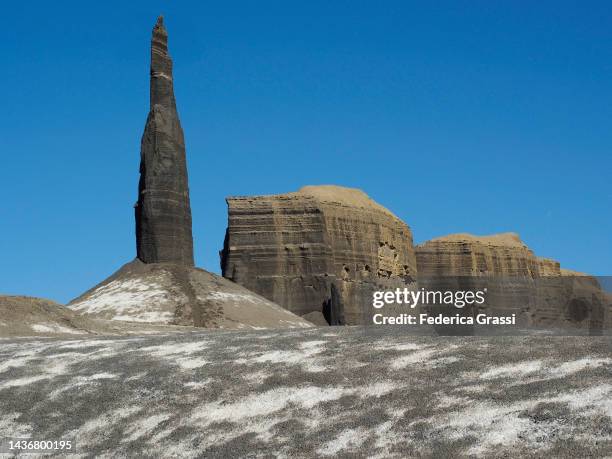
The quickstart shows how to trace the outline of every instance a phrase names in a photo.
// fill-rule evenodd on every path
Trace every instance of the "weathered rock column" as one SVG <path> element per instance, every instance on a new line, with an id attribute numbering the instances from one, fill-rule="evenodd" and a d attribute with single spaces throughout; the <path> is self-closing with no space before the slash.
<path id="1" fill-rule="evenodd" d="M 168 53 L 167 41 L 168 35 L 160 15 L 153 30 L 151 46 L 150 93 L 150 109 L 141 143 L 140 177 L 138 202 L 135 207 L 137 252 L 137 258 L 146 263 L 169 262 L 194 266 L 193 251 L 192 226 L 184 138 L 177 111 L 173 88 L 172 61 Z"/>

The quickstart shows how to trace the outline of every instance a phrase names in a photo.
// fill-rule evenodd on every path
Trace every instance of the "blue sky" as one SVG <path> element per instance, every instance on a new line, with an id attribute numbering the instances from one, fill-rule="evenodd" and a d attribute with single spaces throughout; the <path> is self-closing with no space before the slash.
<path id="1" fill-rule="evenodd" d="M 100 281 L 135 256 L 133 205 L 137 196 L 139 143 L 148 109 L 149 38 L 157 14 L 164 13 L 175 67 L 175 92 L 186 138 L 197 265 L 217 273 L 226 222 L 225 196 L 288 192 L 307 184 L 335 184 L 360 188 L 412 226 L 415 242 L 450 233 L 517 232 L 538 255 L 556 258 L 566 267 L 599 275 L 611 275 L 612 191 L 610 184 L 612 160 L 612 10 L 607 2 L 392 2 L 319 1 L 299 2 L 14 2 L 4 5 L 0 36 L 2 97 L 0 191 L 1 238 L 0 293 L 40 296 L 66 302 Z"/>

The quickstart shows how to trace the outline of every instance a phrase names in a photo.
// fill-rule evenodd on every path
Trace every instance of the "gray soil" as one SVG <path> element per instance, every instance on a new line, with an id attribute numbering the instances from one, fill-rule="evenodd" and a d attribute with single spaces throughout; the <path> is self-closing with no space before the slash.
<path id="1" fill-rule="evenodd" d="M 202 331 L 170 335 L 73 339 L 0 339 L 0 437 L 16 436 L 40 439 L 75 438 L 82 457 L 274 457 L 610 457 L 612 453 L 612 340 L 608 337 L 413 337 L 347 327 L 276 331 Z"/>
<path id="2" fill-rule="evenodd" d="M 62 305 L 47 299 L 23 296 L 0 296 L 0 338 L 38 336 L 44 337 L 90 335 L 115 335 L 157 333 L 166 333 L 189 330 L 194 327 L 170 326 L 105 320 L 84 317 Z"/>

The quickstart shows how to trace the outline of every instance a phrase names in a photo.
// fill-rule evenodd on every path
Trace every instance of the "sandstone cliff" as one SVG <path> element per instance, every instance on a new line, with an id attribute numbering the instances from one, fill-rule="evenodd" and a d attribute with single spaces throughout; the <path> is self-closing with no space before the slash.
<path id="1" fill-rule="evenodd" d="M 371 306 L 371 290 L 401 287 L 416 278 L 416 262 L 410 228 L 389 211 L 375 202 L 360 190 L 333 186 L 307 186 L 296 192 L 271 196 L 231 197 L 227 199 L 229 217 L 224 247 L 221 253 L 221 268 L 224 276 L 300 315 L 321 311 L 331 296 L 331 285 L 335 284 L 339 292 L 347 325 L 363 323 L 363 310 Z"/>
<path id="2" fill-rule="evenodd" d="M 488 288 L 487 303 L 479 310 L 499 315 L 515 313 L 521 325 L 586 329 L 595 332 L 611 327 L 612 321 L 609 300 L 594 277 L 562 269 L 558 261 L 537 257 L 515 233 L 506 233 L 487 236 L 475 236 L 467 234 L 454 234 L 430 240 L 416 247 L 416 254 L 420 284 L 429 288 L 446 287 L 469 289 Z"/>
<path id="3" fill-rule="evenodd" d="M 476 276 L 489 274 L 501 276 L 534 278 L 539 275 L 540 263 L 531 250 L 522 242 L 517 234 L 509 233 L 479 237 L 467 234 L 455 234 L 433 239 L 417 246 L 416 253 L 419 274 L 420 278 L 439 275 L 446 276 Z"/>

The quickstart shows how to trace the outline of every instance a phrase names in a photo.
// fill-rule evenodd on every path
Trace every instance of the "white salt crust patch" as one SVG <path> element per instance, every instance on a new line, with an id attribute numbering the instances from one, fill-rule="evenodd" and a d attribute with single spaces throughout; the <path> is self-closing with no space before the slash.
<path id="1" fill-rule="evenodd" d="M 86 334 L 86 332 L 66 327 L 56 323 L 43 323 L 41 324 L 32 324 L 30 327 L 32 330 L 38 333 L 50 333 L 55 334 L 60 333 L 67 334 Z"/>
<path id="2" fill-rule="evenodd" d="M 553 362 L 549 362 L 542 360 L 530 360 L 507 365 L 492 367 L 479 376 L 480 379 L 514 378 L 521 384 L 527 381 L 533 381 L 542 379 L 561 378 L 566 377 L 577 372 L 589 369 L 595 369 L 599 367 L 612 365 L 612 359 L 608 358 L 583 358 L 577 360 L 566 362 L 558 365 Z"/>
<path id="3" fill-rule="evenodd" d="M 103 384 L 137 379 L 147 376 L 145 371 L 130 376 L 93 370 L 91 376 L 81 374 L 73 376 L 82 363 L 99 357 L 128 353 L 151 356 L 182 368 L 184 379 L 177 381 L 180 395 L 194 400 L 195 405 L 177 419 L 167 406 L 145 411 L 139 406 L 140 400 L 123 400 L 126 406 L 119 409 L 102 408 L 102 413 L 74 432 L 82 446 L 104 444 L 107 435 L 121 422 L 125 424 L 125 441 L 142 443 L 149 455 L 154 456 L 160 442 L 171 444 L 163 453 L 197 457 L 204 447 L 223 445 L 243 435 L 255 436 L 258 441 L 273 441 L 280 436 L 278 423 L 298 419 L 307 430 L 332 429 L 336 422 L 346 426 L 346 419 L 363 415 L 360 400 L 354 410 L 333 403 L 345 396 L 355 396 L 371 407 L 389 408 L 389 419 L 375 425 L 343 427 L 319 446 L 316 455 L 333 457 L 343 454 L 358 454 L 365 441 L 381 450 L 369 457 L 390 457 L 397 446 L 410 445 L 419 451 L 419 441 L 414 438 L 403 416 L 410 406 L 394 406 L 377 398 L 410 390 L 412 365 L 420 368 L 450 364 L 466 357 L 449 353 L 450 346 L 414 346 L 409 343 L 381 345 L 386 348 L 400 350 L 403 354 L 391 352 L 390 357 L 402 359 L 397 373 L 385 365 L 386 373 L 378 373 L 379 382 L 336 381 L 336 385 L 314 386 L 308 382 L 296 387 L 283 386 L 273 389 L 258 386 L 267 378 L 294 365 L 323 368 L 329 356 L 322 352 L 341 340 L 315 340 L 313 335 L 303 333 L 304 339 L 288 348 L 275 347 L 260 337 L 251 336 L 250 341 L 232 340 L 234 350 L 246 349 L 236 356 L 249 366 L 234 368 L 245 382 L 243 395 L 236 397 L 232 391 L 214 401 L 201 401 L 208 385 L 222 381 L 216 377 L 200 379 L 187 371 L 194 362 L 204 357 L 216 360 L 209 353 L 215 344 L 214 337 L 198 336 L 197 341 L 175 339 L 141 348 L 128 344 L 142 339 L 55 341 L 52 345 L 38 341 L 0 346 L 0 384 L 5 370 L 32 366 L 42 381 L 61 375 L 61 384 L 55 380 L 53 396 L 60 395 L 64 388 L 90 391 Z M 505 365 L 496 365 L 455 375 L 456 384 L 448 391 L 433 394 L 434 408 L 422 418 L 412 418 L 407 422 L 428 424 L 426 435 L 443 439 L 474 437 L 479 439 L 470 450 L 462 453 L 485 457 L 493 455 L 502 448 L 527 447 L 536 452 L 551 445 L 558 438 L 566 438 L 576 426 L 553 419 L 535 422 L 523 412 L 537 408 L 538 403 L 558 403 L 569 409 L 572 417 L 587 415 L 612 417 L 612 384 L 605 384 L 557 393 L 529 394 L 525 399 L 514 401 L 480 400 L 471 394 L 504 389 L 514 379 L 526 381 L 558 378 L 591 369 L 601 369 L 612 364 L 611 358 L 584 357 L 570 361 L 529 360 Z M 19 423 L 19 413 L 0 413 L 0 428 L 23 429 L 27 438 L 29 426 Z M 605 432 L 588 433 L 588 442 L 611 441 Z M 66 351 L 59 354 L 41 355 L 48 348 Z M 19 385 L 24 386 L 33 382 L 24 376 Z M 274 338 L 279 334 L 266 334 L 261 337 Z M 225 364 L 234 365 L 237 361 L 229 359 Z M 347 365 L 355 365 L 347 355 Z M 36 390 L 48 385 L 44 381 Z"/>
<path id="4" fill-rule="evenodd" d="M 495 367 L 488 370 L 484 373 L 480 375 L 480 379 L 492 379 L 502 377 L 519 377 L 539 371 L 543 366 L 543 362 L 539 360 L 535 360 L 533 361 L 526 361 L 513 364 Z"/>
<path id="5" fill-rule="evenodd" d="M 467 453 L 481 456 L 494 451 L 501 446 L 507 447 L 522 441 L 535 450 L 550 446 L 545 442 L 541 442 L 542 429 L 549 427 L 544 425 L 538 426 L 527 417 L 520 415 L 526 410 L 532 409 L 541 403 L 565 403 L 573 410 L 582 414 L 594 414 L 612 417 L 612 385 L 607 384 L 583 390 L 573 391 L 560 395 L 519 401 L 507 404 L 498 404 L 488 401 L 477 401 L 464 398 L 454 398 L 443 395 L 440 400 L 440 407 L 454 406 L 452 410 L 447 410 L 448 414 L 444 414 L 436 417 L 431 421 L 439 435 L 452 439 L 473 435 L 479 439 L 478 443 L 471 448 Z"/>
<path id="6" fill-rule="evenodd" d="M 237 364 L 244 364 L 248 365 L 266 363 L 289 365 L 300 365 L 304 371 L 315 372 L 321 372 L 326 370 L 322 359 L 317 355 L 324 351 L 323 345 L 327 343 L 320 341 L 310 341 L 301 345 L 299 350 L 274 350 L 261 353 L 250 352 L 248 353 L 240 353 L 241 357 L 233 361 Z"/>
<path id="7" fill-rule="evenodd" d="M 105 313 L 110 314 L 110 320 L 116 320 L 164 324 L 170 323 L 173 317 L 173 312 L 176 303 L 181 303 L 188 300 L 183 294 L 169 292 L 164 286 L 171 282 L 170 275 L 165 272 L 158 272 L 154 277 L 119 280 L 115 280 L 96 289 L 92 294 L 82 301 L 70 305 L 71 308 L 85 314 L 98 314 Z"/>
<path id="8" fill-rule="evenodd" d="M 205 350 L 209 344 L 208 340 L 196 342 L 179 343 L 173 342 L 168 344 L 156 346 L 144 347 L 140 351 L 152 356 L 160 358 L 166 358 L 171 357 L 175 363 L 183 369 L 187 370 L 191 370 L 202 367 L 210 362 L 204 358 L 191 355 Z"/>
<path id="9" fill-rule="evenodd" d="M 0 413 L 0 436 L 7 436 L 9 435 L 14 438 L 24 437 L 28 437 L 31 435 L 33 428 L 29 425 L 18 422 L 18 418 L 20 417 L 19 413 L 14 413 L 4 414 Z"/>

